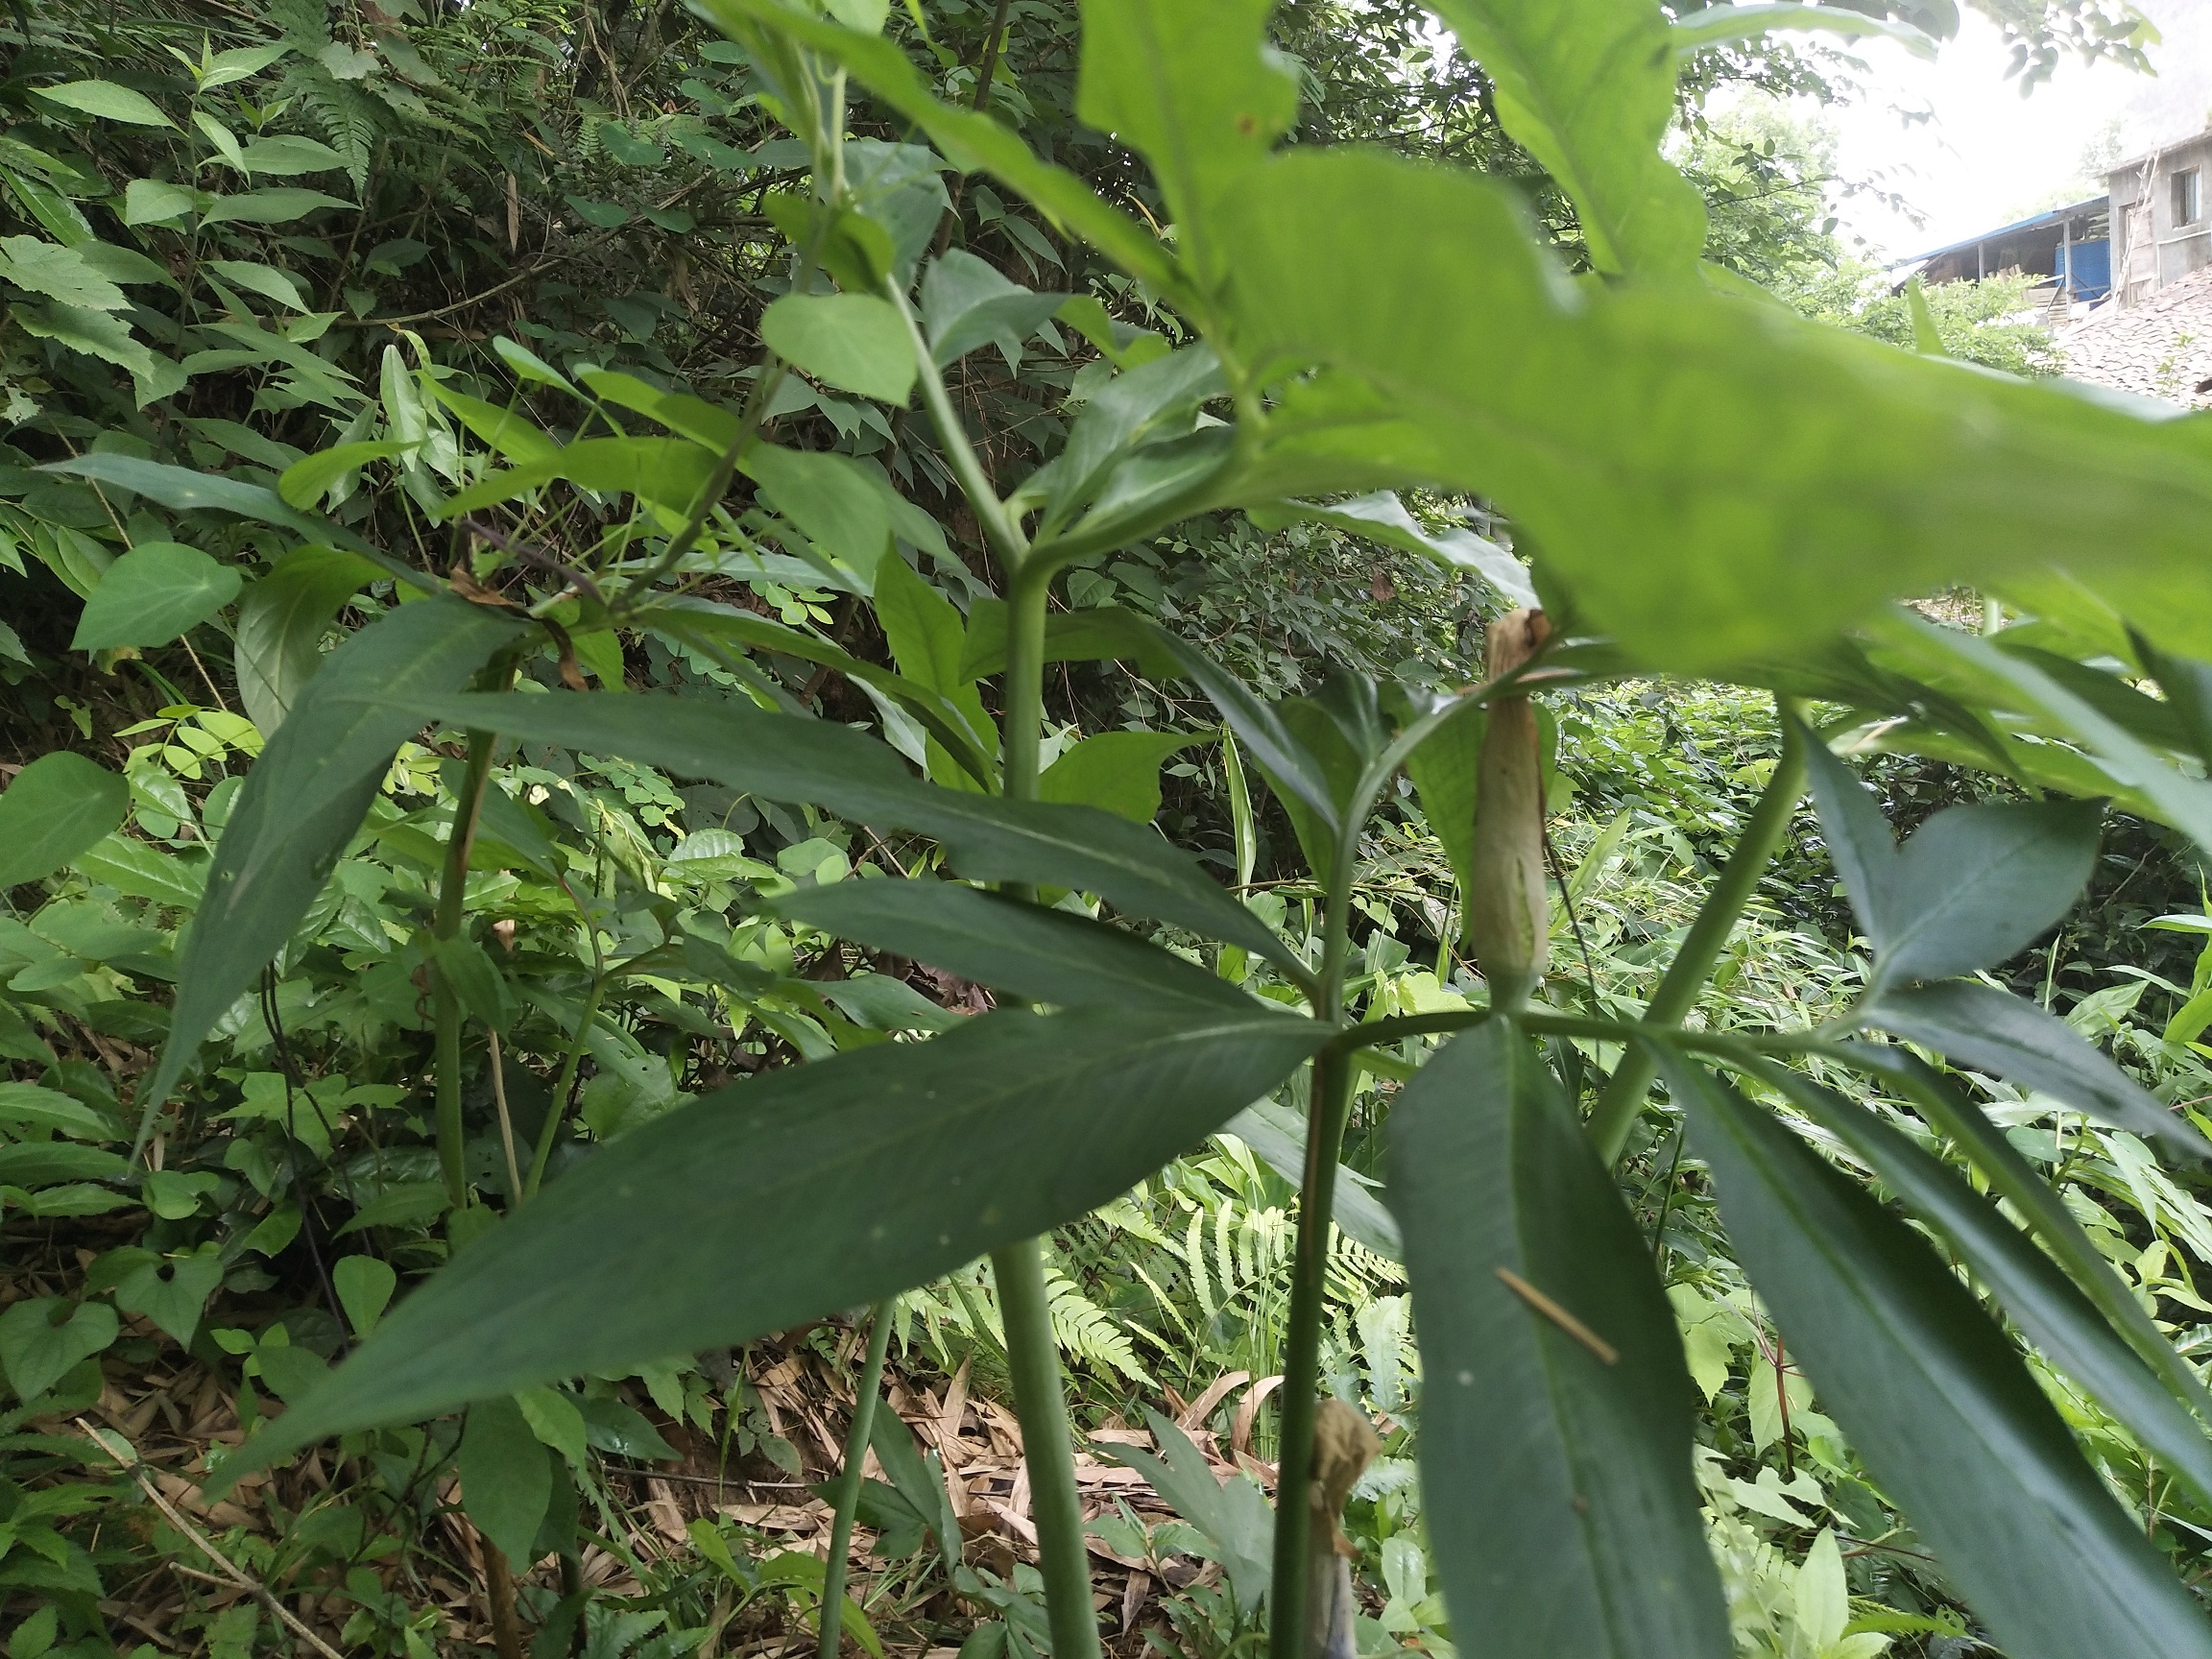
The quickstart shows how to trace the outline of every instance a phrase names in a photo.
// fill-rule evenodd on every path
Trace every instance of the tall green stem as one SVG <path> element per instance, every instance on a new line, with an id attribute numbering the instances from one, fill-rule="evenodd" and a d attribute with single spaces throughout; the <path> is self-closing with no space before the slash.
<path id="1" fill-rule="evenodd" d="M 1309 1628 L 1307 1604 L 1319 1345 L 1323 1318 L 1334 1179 L 1348 1118 L 1354 1072 L 1351 1054 L 1332 1048 L 1317 1056 L 1312 1070 L 1307 1141 L 1284 1359 L 1269 1639 L 1269 1659 L 1304 1659 Z M 1367 804 L 1362 801 L 1358 814 L 1340 827 L 1332 865 L 1325 915 L 1321 993 L 1313 1017 L 1332 1023 L 1341 1023 L 1351 890 L 1356 865 L 1358 831 Z"/>
<path id="2" fill-rule="evenodd" d="M 857 1385 L 854 1411 L 844 1448 L 842 1472 L 834 1511 L 819 1620 L 818 1659 L 837 1659 L 840 1647 L 848 1554 L 892 1325 L 895 1298 L 878 1304 L 873 1312 L 866 1362 Z"/>
<path id="3" fill-rule="evenodd" d="M 434 972 L 434 985 L 437 1142 L 441 1168 L 454 1211 L 466 1207 L 468 1191 L 465 1171 L 461 1087 L 461 1003 L 442 967 Z M 494 737 L 490 732 L 469 731 L 465 770 L 448 837 L 443 881 L 433 926 L 434 938 L 442 943 L 457 938 L 463 918 L 466 882 L 480 806 L 492 764 Z"/>
<path id="4" fill-rule="evenodd" d="M 1731 855 L 1642 1018 L 1653 1025 L 1677 1025 L 1695 1004 L 1714 966 L 1786 831 L 1805 782 L 1806 759 L 1799 706 L 1791 698 L 1777 700 L 1784 748 L 1774 772 Z M 1608 1166 L 1618 1161 L 1655 1075 L 1656 1064 L 1642 1047 L 1630 1046 L 1595 1105 L 1589 1124 L 1590 1135 Z"/>

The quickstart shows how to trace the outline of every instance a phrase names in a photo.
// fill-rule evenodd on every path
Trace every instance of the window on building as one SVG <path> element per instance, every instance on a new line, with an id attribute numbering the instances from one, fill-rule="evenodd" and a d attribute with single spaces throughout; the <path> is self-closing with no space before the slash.
<path id="1" fill-rule="evenodd" d="M 2172 179 L 2174 221 L 2177 225 L 2195 224 L 2202 215 L 2200 174 L 2196 168 L 2176 173 Z"/>

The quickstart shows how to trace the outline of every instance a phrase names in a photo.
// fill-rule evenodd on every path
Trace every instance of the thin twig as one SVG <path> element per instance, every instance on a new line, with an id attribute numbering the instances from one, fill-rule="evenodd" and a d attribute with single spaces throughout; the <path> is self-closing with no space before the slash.
<path id="1" fill-rule="evenodd" d="M 150 1480 L 130 1441 L 121 1441 L 129 1456 L 119 1454 L 104 1434 L 80 1416 L 75 1421 L 92 1442 L 126 1470 L 167 1519 L 226 1575 L 229 1583 L 252 1595 L 290 1630 L 326 1659 L 344 1659 L 343 1655 L 295 1616 L 269 1588 L 238 1568 Z M 196 1576 L 207 1576 L 180 1567 L 176 1570 Z"/>
<path id="2" fill-rule="evenodd" d="M 1590 1351 L 1604 1364 L 1613 1365 L 1620 1359 L 1618 1351 L 1558 1303 L 1509 1269 L 1502 1265 L 1495 1268 L 1496 1276 L 1534 1310 Z"/>

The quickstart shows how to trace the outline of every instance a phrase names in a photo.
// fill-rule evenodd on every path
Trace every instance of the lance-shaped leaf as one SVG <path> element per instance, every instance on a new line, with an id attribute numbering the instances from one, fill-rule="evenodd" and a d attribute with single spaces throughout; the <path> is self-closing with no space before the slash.
<path id="1" fill-rule="evenodd" d="M 335 861 L 360 824 L 399 744 L 424 722 L 406 705 L 374 700 L 393 688 L 431 694 L 464 685 L 518 626 L 492 609 L 441 598 L 401 606 L 355 635 L 328 657 L 250 772 L 221 838 L 197 915 L 179 961 L 179 988 L 161 1061 L 144 1094 L 140 1138 L 202 1040 L 305 916 Z"/>
<path id="2" fill-rule="evenodd" d="M 298 546 L 278 560 L 266 576 L 247 589 L 237 613 L 233 657 L 242 705 L 265 736 L 273 734 L 303 686 L 321 665 L 321 638 L 340 608 L 376 574 L 376 567 L 353 554 L 327 547 Z"/>
<path id="3" fill-rule="evenodd" d="M 1097 894 L 1126 913 L 1165 920 L 1272 958 L 1302 980 L 1309 974 L 1295 952 L 1209 878 L 1191 858 L 1167 845 L 1154 830 L 1093 808 L 999 799 L 927 785 L 910 778 L 895 752 L 874 739 L 826 721 L 688 698 L 639 696 L 618 698 L 559 693 L 387 699 L 386 706 L 426 718 L 629 758 L 689 777 L 709 778 L 772 800 L 818 805 L 848 818 L 926 834 L 944 844 L 955 867 L 972 878 L 1065 886 Z"/>
<path id="4" fill-rule="evenodd" d="M 1452 1041 L 1407 1087 L 1391 1114 L 1389 1203 L 1402 1230 L 1425 1363 L 1420 1447 L 1429 1523 L 1454 1624 L 1501 1659 L 1717 1657 L 1731 1651 L 1727 1612 L 1702 1529 L 1691 1464 L 1693 1390 L 1674 1320 L 1643 1240 L 1605 1168 L 1526 1036 L 1497 1020 Z"/>
<path id="5" fill-rule="evenodd" d="M 1786 1129 L 1695 1066 L 1662 1056 L 1674 1095 L 1687 1103 L 1695 1144 L 1712 1168 L 1727 1231 L 1759 1295 L 1883 1489 L 1898 1503 L 2007 1651 L 2023 1659 L 2105 1659 L 2123 1653 L 2191 1659 L 2212 1655 L 2212 1624 L 2083 1457 L 2021 1358 L 1962 1285 L 1918 1236 Z"/>
<path id="6" fill-rule="evenodd" d="M 665 1355 L 735 1344 L 924 1283 L 1012 1239 L 1032 1237 L 1107 1201 L 1274 1086 L 1327 1038 L 1321 1023 L 1256 1012 L 1191 1019 L 1095 1010 L 1046 1017 L 1002 1011 L 922 1045 L 877 1045 L 724 1089 L 619 1138 L 482 1239 L 385 1317 L 349 1363 L 253 1440 L 248 1457 L 265 1462 L 326 1435 L 373 1424 L 412 1421 L 583 1370 L 618 1374 Z"/>
<path id="7" fill-rule="evenodd" d="M 1977 1278 L 1995 1294 L 2031 1342 L 2093 1395 L 2201 1496 L 2212 1497 L 2212 1430 L 2176 1398 L 2104 1319 L 2085 1295 L 2023 1234 L 1941 1163 L 1883 1119 L 1787 1068 L 1769 1066 L 1759 1071 L 1851 1148 L 1899 1200 L 1946 1238 Z"/>
<path id="8" fill-rule="evenodd" d="M 1161 644 L 1179 663 L 1184 675 L 1197 683 L 1272 780 L 1310 807 L 1334 833 L 1340 811 L 1326 767 L 1291 729 L 1279 709 L 1262 699 L 1204 649 L 1166 631 L 1158 630 Z"/>
<path id="9" fill-rule="evenodd" d="M 1535 156 L 1572 199 L 1597 268 L 1611 273 L 1676 274 L 1691 269 L 1704 247 L 1705 211 L 1697 191 L 1659 153 L 1674 110 L 1676 52 L 1668 18 L 1655 0 L 1436 0 L 1435 8 L 1495 84 L 1499 116 L 1507 132 Z"/>
<path id="10" fill-rule="evenodd" d="M 855 942 L 929 964 L 1019 998 L 1064 1007 L 1169 1006 L 1190 1017 L 1202 1010 L 1255 1012 L 1255 1000 L 1234 985 L 1122 929 L 1043 906 L 941 880 L 851 880 L 798 891 L 772 903 L 771 912 Z"/>
<path id="11" fill-rule="evenodd" d="M 2165 1107 L 2070 1025 L 2036 1005 L 2003 991 L 1969 981 L 1886 991 L 1855 1008 L 1852 1018 L 1932 1048 L 1953 1060 L 2049 1094 L 2113 1126 L 2163 1142 L 2172 1149 L 2197 1159 L 2212 1156 L 2212 1148 L 2185 1118 Z"/>
<path id="12" fill-rule="evenodd" d="M 2070 908 L 2093 864 L 2101 807 L 2080 802 L 1949 806 L 1930 819 L 1899 848 L 1871 794 L 1823 744 L 1808 733 L 1809 770 L 1824 830 L 1859 920 L 1876 949 L 1875 989 L 1954 976 L 1997 965 L 2022 949 Z"/>
<path id="13" fill-rule="evenodd" d="M 1523 565 L 1505 548 L 1461 526 L 1432 533 L 1414 519 L 1394 492 L 1382 491 L 1341 501 L 1318 504 L 1289 499 L 1250 510 L 1250 517 L 1263 529 L 1297 521 L 1323 523 L 1382 543 L 1422 555 L 1451 567 L 1475 573 L 1512 608 L 1538 608 L 1541 602 Z"/>

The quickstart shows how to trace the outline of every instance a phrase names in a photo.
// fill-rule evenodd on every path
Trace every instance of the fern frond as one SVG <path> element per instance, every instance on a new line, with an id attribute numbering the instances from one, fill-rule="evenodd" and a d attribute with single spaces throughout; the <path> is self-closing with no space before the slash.
<path id="1" fill-rule="evenodd" d="M 1113 1314 L 1094 1304 L 1065 1273 L 1049 1265 L 1045 1270 L 1050 1318 L 1057 1342 L 1064 1353 L 1098 1371 L 1113 1371 L 1135 1382 L 1150 1384 L 1154 1382 L 1138 1359 L 1128 1334 Z"/>

